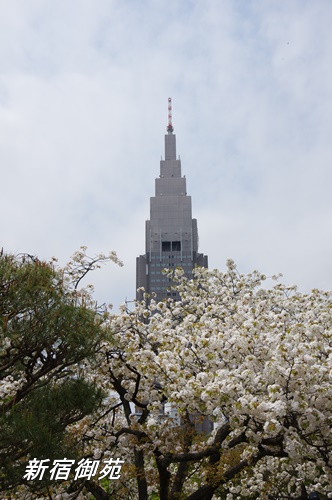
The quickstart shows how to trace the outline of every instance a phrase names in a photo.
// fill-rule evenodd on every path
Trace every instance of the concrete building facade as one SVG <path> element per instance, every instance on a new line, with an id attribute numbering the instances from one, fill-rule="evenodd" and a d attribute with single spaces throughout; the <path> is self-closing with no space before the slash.
<path id="1" fill-rule="evenodd" d="M 208 257 L 198 252 L 198 237 L 197 220 L 192 218 L 192 203 L 191 196 L 187 196 L 186 179 L 181 173 L 181 162 L 176 153 L 176 139 L 169 113 L 169 122 L 165 139 L 165 158 L 160 161 L 160 175 L 155 181 L 155 196 L 150 198 L 150 219 L 146 221 L 145 234 L 145 254 L 137 257 L 136 268 L 136 282 L 137 288 L 143 287 L 147 293 L 156 295 L 156 300 L 160 301 L 170 297 L 175 299 L 179 298 L 176 291 L 170 290 L 171 280 L 161 273 L 164 268 L 174 269 L 178 266 L 182 268 L 187 276 L 191 279 L 194 266 L 208 267 Z M 142 298 L 142 293 L 138 292 L 137 299 Z"/>

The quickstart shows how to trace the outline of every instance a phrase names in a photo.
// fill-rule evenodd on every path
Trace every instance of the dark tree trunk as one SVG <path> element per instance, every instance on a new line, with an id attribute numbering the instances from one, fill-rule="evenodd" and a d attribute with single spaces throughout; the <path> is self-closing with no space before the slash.
<path id="1" fill-rule="evenodd" d="M 147 482 L 146 480 L 144 464 L 144 455 L 142 451 L 140 450 L 135 450 L 135 463 L 137 476 L 138 494 L 138 500 L 148 500 Z"/>

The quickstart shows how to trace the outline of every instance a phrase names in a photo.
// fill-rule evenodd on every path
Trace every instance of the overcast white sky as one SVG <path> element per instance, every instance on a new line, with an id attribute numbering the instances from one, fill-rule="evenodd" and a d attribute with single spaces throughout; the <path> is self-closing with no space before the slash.
<path id="1" fill-rule="evenodd" d="M 193 216 L 198 219 L 200 250 L 209 256 L 209 268 L 225 269 L 226 258 L 234 258 L 241 272 L 248 272 L 256 268 L 267 274 L 283 273 L 285 282 L 298 284 L 301 292 L 316 287 L 331 290 L 332 216 L 331 184 L 332 127 L 332 1 L 325 0 L 0 0 L 0 245 L 8 252 L 28 252 L 49 260 L 54 255 L 63 263 L 82 245 L 87 245 L 91 254 L 115 250 L 124 262 L 123 269 L 110 265 L 97 272 L 91 281 L 95 283 L 98 300 L 118 304 L 135 296 L 135 258 L 144 252 L 144 223 L 149 216 L 149 197 L 154 195 L 154 180 L 159 174 L 159 161 L 164 152 L 164 136 L 167 124 L 167 98 L 173 98 L 173 120 L 183 172 L 187 178 L 187 189 L 193 200 Z"/>

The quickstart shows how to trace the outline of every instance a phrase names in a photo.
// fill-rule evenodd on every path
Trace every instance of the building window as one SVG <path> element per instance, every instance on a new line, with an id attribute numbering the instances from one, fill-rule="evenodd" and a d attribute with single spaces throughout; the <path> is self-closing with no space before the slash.
<path id="1" fill-rule="evenodd" d="M 171 252 L 169 251 L 176 252 L 174 251 L 178 252 L 181 251 L 181 241 L 163 241 L 162 244 L 162 251 L 165 252 Z"/>
<path id="2" fill-rule="evenodd" d="M 179 241 L 173 241 L 172 244 L 172 251 L 181 251 L 181 242 Z"/>
<path id="3" fill-rule="evenodd" d="M 163 241 L 162 244 L 162 251 L 170 251 L 171 249 L 171 242 L 169 241 Z"/>

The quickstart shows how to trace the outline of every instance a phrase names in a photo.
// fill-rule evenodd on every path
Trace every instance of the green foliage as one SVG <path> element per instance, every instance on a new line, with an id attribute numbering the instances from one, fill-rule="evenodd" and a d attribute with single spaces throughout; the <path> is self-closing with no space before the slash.
<path id="1" fill-rule="evenodd" d="M 15 438 L 23 442 L 31 442 L 29 454 L 41 458 L 59 458 L 59 452 L 68 456 L 73 454 L 73 443 L 64 443 L 65 431 L 68 425 L 81 419 L 86 415 L 92 412 L 101 399 L 101 392 L 83 380 L 65 380 L 57 384 L 39 388 L 31 393 L 19 404 L 14 406 L 12 410 L 5 415 L 5 428 L 11 431 L 9 437 L 12 442 Z"/>
<path id="2" fill-rule="evenodd" d="M 103 319 L 87 299 L 88 295 L 85 290 L 79 292 L 73 286 L 63 270 L 56 269 L 53 265 L 28 256 L 18 258 L 8 255 L 0 255 L 0 466 L 1 488 L 8 489 L 22 482 L 23 470 L 29 459 L 34 457 L 51 459 L 75 456 L 76 444 L 67 432 L 67 427 L 95 411 L 102 398 L 102 393 L 92 382 L 85 378 L 84 363 L 87 358 L 91 364 L 104 336 Z"/>

